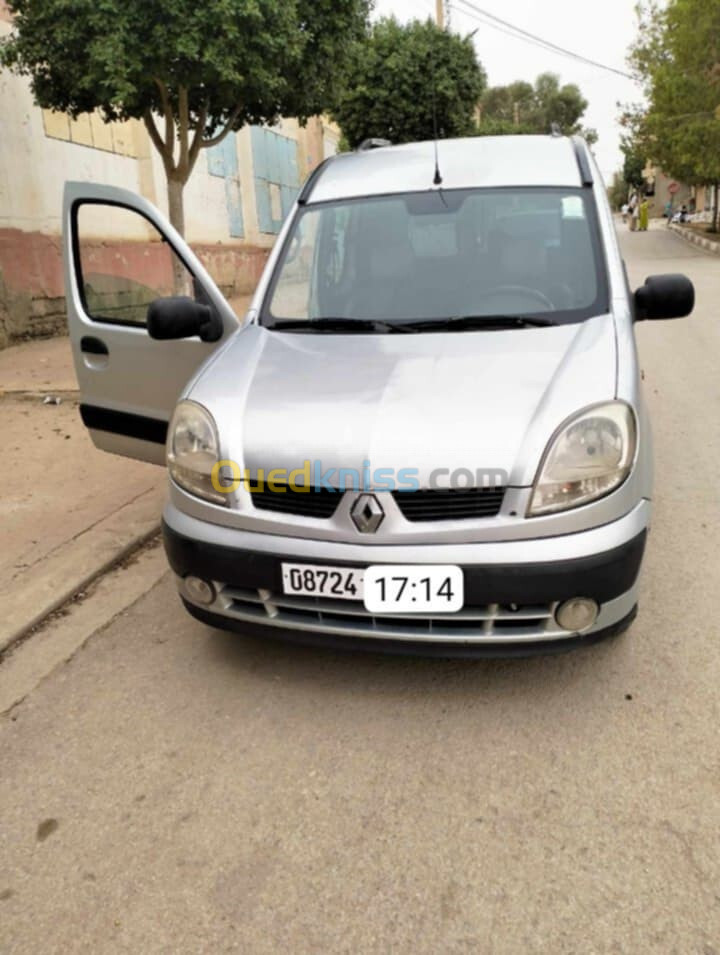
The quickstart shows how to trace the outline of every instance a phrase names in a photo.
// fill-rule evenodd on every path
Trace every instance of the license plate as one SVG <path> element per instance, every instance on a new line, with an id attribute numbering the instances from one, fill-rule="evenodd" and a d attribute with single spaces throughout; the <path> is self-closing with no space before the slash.
<path id="1" fill-rule="evenodd" d="M 361 602 L 363 598 L 363 581 L 364 573 L 363 569 L 320 565 L 282 563 L 283 590 L 285 594 L 320 597 Z"/>
<path id="2" fill-rule="evenodd" d="M 364 584 L 364 603 L 367 610 L 372 613 L 412 614 L 417 613 L 453 613 L 462 609 L 464 604 L 464 576 L 461 568 L 456 566 L 400 565 L 371 566 L 365 571 Z"/>
<path id="3" fill-rule="evenodd" d="M 455 613 L 464 607 L 464 577 L 461 567 L 441 565 L 376 565 L 366 569 L 321 565 L 282 563 L 283 590 L 285 594 L 362 602 L 371 614 Z"/>

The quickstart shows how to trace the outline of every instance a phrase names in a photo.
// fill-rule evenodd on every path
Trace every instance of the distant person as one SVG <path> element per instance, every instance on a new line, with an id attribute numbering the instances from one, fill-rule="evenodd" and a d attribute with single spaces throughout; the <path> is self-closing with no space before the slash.
<path id="1" fill-rule="evenodd" d="M 628 216 L 630 208 L 628 203 L 626 201 L 621 208 L 622 220 L 625 225 L 627 222 Z"/>
<path id="2" fill-rule="evenodd" d="M 643 232 L 648 231 L 649 225 L 649 203 L 647 197 L 643 197 L 643 198 L 639 205 L 639 210 L 638 223 L 639 231 Z"/>
<path id="3" fill-rule="evenodd" d="M 687 205 L 683 204 L 681 208 L 680 215 L 680 223 L 686 223 L 689 218 L 689 214 Z"/>
<path id="4" fill-rule="evenodd" d="M 639 207 L 639 202 L 637 194 L 635 192 L 631 197 L 629 205 L 629 213 L 630 219 L 629 226 L 631 231 L 636 231 L 638 227 Z"/>

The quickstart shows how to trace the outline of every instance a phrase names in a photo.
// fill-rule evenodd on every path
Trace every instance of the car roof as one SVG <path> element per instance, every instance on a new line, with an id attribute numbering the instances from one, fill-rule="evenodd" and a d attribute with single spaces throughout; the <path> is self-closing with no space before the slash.
<path id="1" fill-rule="evenodd" d="M 575 142 L 569 138 L 556 136 L 501 136 L 439 140 L 438 155 L 443 189 L 484 188 L 515 186 L 577 187 L 583 184 Z M 432 188 L 435 171 L 435 142 L 429 141 L 362 150 L 338 155 L 319 170 L 306 198 L 308 204 L 364 196 L 424 191 Z"/>

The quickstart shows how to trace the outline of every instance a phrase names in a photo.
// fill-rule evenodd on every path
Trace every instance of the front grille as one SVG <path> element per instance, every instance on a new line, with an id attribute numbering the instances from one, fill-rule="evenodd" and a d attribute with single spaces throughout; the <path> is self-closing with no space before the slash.
<path id="1" fill-rule="evenodd" d="M 393 496 L 404 517 L 411 522 L 446 521 L 496 517 L 501 510 L 506 488 L 470 488 L 472 489 L 424 490 L 393 492 Z"/>
<path id="2" fill-rule="evenodd" d="M 479 519 L 495 517 L 500 513 L 506 489 L 502 488 L 483 488 L 436 490 L 396 491 L 392 495 L 405 519 L 412 523 Z M 301 491 L 289 485 L 275 482 L 275 491 L 266 483 L 261 486 L 251 484 L 251 495 L 254 505 L 257 509 L 320 519 L 329 519 L 334 515 L 343 496 L 343 492 L 320 487 L 311 487 L 309 491 Z"/>
<path id="3" fill-rule="evenodd" d="M 288 485 L 282 485 L 275 482 L 275 490 L 271 490 L 267 483 L 260 489 L 251 485 L 251 497 L 254 505 L 257 509 L 320 519 L 328 519 L 333 516 L 343 496 L 341 492 L 321 488 L 311 487 L 309 491 L 299 491 Z"/>
<path id="4" fill-rule="evenodd" d="M 558 638 L 569 635 L 556 625 L 554 615 L 557 603 L 538 605 L 500 605 L 468 606 L 458 613 L 449 615 L 386 615 L 376 616 L 369 614 L 362 603 L 321 598 L 285 595 L 264 590 L 254 590 L 225 586 L 220 588 L 215 611 L 231 617 L 281 627 L 381 639 L 397 639 L 446 642 L 487 642 L 512 640 L 516 641 Z"/>

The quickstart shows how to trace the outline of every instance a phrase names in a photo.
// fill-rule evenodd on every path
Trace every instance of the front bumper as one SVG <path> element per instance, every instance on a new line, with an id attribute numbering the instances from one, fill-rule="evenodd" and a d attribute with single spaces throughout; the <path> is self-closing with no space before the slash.
<path id="1" fill-rule="evenodd" d="M 642 560 L 650 514 L 650 502 L 644 501 L 619 521 L 588 531 L 555 538 L 508 542 L 453 545 L 398 546 L 332 543 L 246 532 L 214 525 L 188 516 L 168 504 L 163 525 L 166 552 L 188 610 L 198 618 L 216 626 L 248 632 L 262 631 L 270 636 L 289 636 L 299 642 L 326 643 L 387 651 L 436 652 L 448 655 L 493 655 L 568 649 L 575 643 L 593 641 L 629 625 L 637 606 L 637 580 Z M 361 603 L 283 596 L 281 563 L 285 561 L 365 567 L 376 563 L 444 563 L 461 565 L 465 576 L 466 607 L 458 614 L 432 617 L 370 616 Z M 602 608 L 593 629 L 581 635 L 561 629 L 553 617 L 559 602 L 577 596 L 594 598 Z M 182 579 L 190 574 L 213 582 L 218 595 L 210 606 L 192 605 L 182 587 Z"/>

